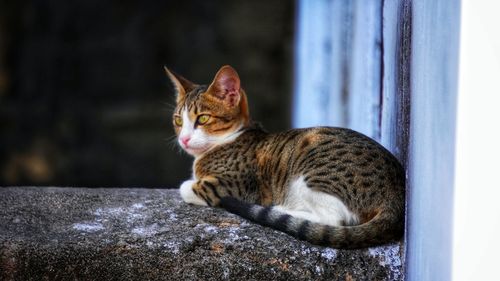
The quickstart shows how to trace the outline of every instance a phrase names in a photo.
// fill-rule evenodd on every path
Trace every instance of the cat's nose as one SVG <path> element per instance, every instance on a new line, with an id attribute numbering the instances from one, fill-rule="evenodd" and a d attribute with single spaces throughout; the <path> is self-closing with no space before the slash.
<path id="1" fill-rule="evenodd" d="M 187 146 L 189 141 L 190 141 L 190 137 L 181 137 L 180 139 L 182 143 L 183 144 L 185 145 L 183 146 Z"/>

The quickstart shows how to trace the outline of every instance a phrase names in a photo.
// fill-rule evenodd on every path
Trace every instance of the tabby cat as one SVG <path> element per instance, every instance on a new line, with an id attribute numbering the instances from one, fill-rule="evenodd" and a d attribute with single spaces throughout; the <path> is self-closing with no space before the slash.
<path id="1" fill-rule="evenodd" d="M 193 178 L 181 184 L 179 193 L 185 202 L 194 204 L 220 207 L 265 226 L 274 228 L 311 243 L 339 248 L 360 248 L 386 243 L 401 238 L 404 229 L 405 175 L 403 168 L 392 154 L 372 139 L 349 129 L 326 127 L 295 129 L 280 133 L 269 134 L 250 119 L 247 97 L 241 86 L 237 72 L 230 66 L 224 66 L 218 71 L 211 85 L 197 85 L 165 68 L 168 76 L 175 86 L 177 106 L 173 115 L 173 123 L 180 147 L 194 157 Z"/>

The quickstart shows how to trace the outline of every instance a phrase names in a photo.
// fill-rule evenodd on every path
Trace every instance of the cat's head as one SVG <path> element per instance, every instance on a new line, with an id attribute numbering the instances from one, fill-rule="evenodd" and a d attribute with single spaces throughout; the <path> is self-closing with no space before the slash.
<path id="1" fill-rule="evenodd" d="M 227 65 L 220 68 L 215 77 L 210 85 L 198 85 L 171 71 L 165 68 L 167 75 L 173 83 L 176 91 L 176 107 L 173 116 L 173 125 L 178 138 L 179 145 L 188 153 L 196 157 L 218 145 L 232 141 L 239 135 L 240 129 L 248 125 L 250 121 L 246 95 L 241 87 L 239 77 L 236 71 L 230 66 Z"/>

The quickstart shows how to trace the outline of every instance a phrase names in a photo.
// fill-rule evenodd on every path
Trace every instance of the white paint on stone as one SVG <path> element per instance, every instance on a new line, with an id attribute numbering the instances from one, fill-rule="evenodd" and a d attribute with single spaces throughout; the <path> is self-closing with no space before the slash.
<path id="1" fill-rule="evenodd" d="M 402 263 L 400 251 L 400 245 L 389 245 L 387 246 L 381 246 L 372 248 L 368 248 L 368 251 L 371 256 L 378 259 L 380 265 L 388 268 L 394 275 L 397 279 L 401 278 L 401 271 Z"/>
<path id="2" fill-rule="evenodd" d="M 151 225 L 144 225 L 144 223 L 149 217 L 146 212 L 147 208 L 143 203 L 135 203 L 131 205 L 124 207 L 102 208 L 98 208 L 94 211 L 92 213 L 95 217 L 93 221 L 88 221 L 72 224 L 73 229 L 85 232 L 94 232 L 105 229 L 108 222 L 117 220 L 132 226 L 136 226 L 130 231 L 134 234 L 144 237 L 155 235 L 158 231 L 159 226 L 155 224 Z M 176 220 L 176 214 L 172 212 L 169 214 L 170 220 Z"/>
<path id="3" fill-rule="evenodd" d="M 141 203 L 136 203 L 132 205 L 132 208 L 137 209 L 142 209 L 146 207 Z"/>
<path id="4" fill-rule="evenodd" d="M 204 231 L 208 233 L 214 234 L 218 233 L 218 228 L 212 225 L 209 225 L 204 227 Z"/>
<path id="5" fill-rule="evenodd" d="M 178 220 L 177 215 L 173 210 L 167 209 L 166 211 L 166 215 L 167 215 L 169 220 L 172 221 L 176 221 Z"/>
<path id="6" fill-rule="evenodd" d="M 322 275 L 323 271 L 324 271 L 323 268 L 318 265 L 317 266 L 316 264 L 315 269 L 316 274 L 321 275 Z"/>
<path id="7" fill-rule="evenodd" d="M 136 227 L 131 230 L 132 233 L 142 237 L 148 237 L 153 236 L 157 234 L 159 230 L 159 228 L 158 224 L 154 223 L 154 224 L 148 226 L 140 227 Z"/>
<path id="8" fill-rule="evenodd" d="M 90 232 L 90 233 L 99 231 L 104 229 L 104 226 L 100 223 L 96 223 L 90 222 L 88 223 L 77 223 L 73 224 L 72 228 L 79 231 L 86 232 Z"/>
<path id="9" fill-rule="evenodd" d="M 169 250 L 171 252 L 175 254 L 176 254 L 180 252 L 181 243 L 177 241 L 167 241 L 163 246 Z"/>
<path id="10" fill-rule="evenodd" d="M 333 260 L 337 257 L 337 251 L 334 249 L 330 248 L 326 248 L 322 250 L 321 255 L 324 258 L 328 261 L 332 261 Z"/>

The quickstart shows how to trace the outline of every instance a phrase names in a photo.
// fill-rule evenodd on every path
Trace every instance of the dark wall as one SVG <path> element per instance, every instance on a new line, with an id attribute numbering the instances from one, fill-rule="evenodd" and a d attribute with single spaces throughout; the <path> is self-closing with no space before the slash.
<path id="1" fill-rule="evenodd" d="M 170 115 L 174 101 L 172 88 L 163 71 L 163 64 L 198 83 L 209 83 L 220 65 L 231 64 L 238 70 L 249 99 L 253 118 L 261 121 L 269 131 L 281 130 L 289 127 L 292 67 L 293 27 L 294 14 L 293 1 L 233 1 L 164 1 L 102 1 L 98 0 L 64 1 L 2 1 L 0 8 L 0 185 L 128 186 L 143 186 L 176 187 L 180 181 L 190 176 L 191 158 L 178 149 L 173 138 Z"/>

